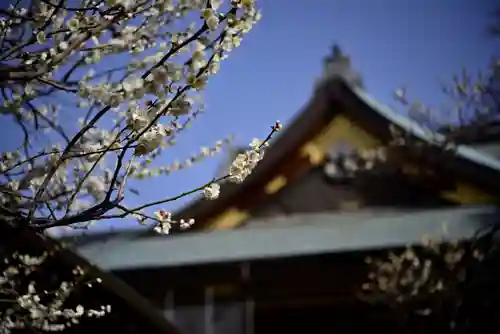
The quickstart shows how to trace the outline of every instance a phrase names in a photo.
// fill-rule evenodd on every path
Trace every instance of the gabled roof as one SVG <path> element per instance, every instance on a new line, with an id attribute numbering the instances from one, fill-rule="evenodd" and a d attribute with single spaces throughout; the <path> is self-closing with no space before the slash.
<path id="1" fill-rule="evenodd" d="M 177 212 L 174 217 L 183 218 L 195 218 L 198 222 L 193 226 L 193 230 L 205 228 L 205 223 L 229 207 L 242 204 L 255 206 L 265 199 L 261 194 L 265 185 L 281 170 L 294 168 L 305 173 L 311 165 L 303 161 L 292 161 L 300 147 L 320 132 L 337 114 L 342 113 L 354 120 L 383 142 L 387 142 L 392 139 L 390 125 L 395 126 L 421 140 L 434 143 L 444 140 L 444 136 L 431 133 L 409 118 L 397 113 L 368 95 L 363 89 L 349 84 L 339 76 L 325 81 L 317 87 L 313 97 L 293 121 L 283 131 L 266 153 L 266 157 L 243 183 L 238 185 L 228 183 L 222 184 L 221 195 L 216 201 L 196 200 Z M 466 145 L 459 145 L 453 154 L 441 154 L 442 150 L 436 146 L 435 153 L 426 155 L 430 160 L 425 162 L 447 174 L 457 174 L 498 195 L 500 188 L 500 160 Z M 152 231 L 136 230 L 85 236 L 79 242 L 84 243 L 111 238 L 121 235 L 132 239 L 155 235 Z"/>
<path id="2" fill-rule="evenodd" d="M 423 236 L 427 235 L 438 240 L 459 240 L 468 239 L 476 235 L 482 228 L 498 220 L 498 209 L 491 207 L 459 207 L 455 208 L 399 212 L 361 212 L 344 214 L 328 213 L 287 216 L 285 224 L 273 224 L 272 219 L 265 222 L 249 224 L 250 228 L 214 231 L 209 233 L 190 233 L 166 240 L 161 236 L 133 240 L 118 237 L 105 243 L 89 244 L 78 249 L 81 254 L 106 270 L 120 270 L 162 267 L 169 267 L 239 261 L 346 252 L 364 250 L 384 249 L 419 244 Z"/>

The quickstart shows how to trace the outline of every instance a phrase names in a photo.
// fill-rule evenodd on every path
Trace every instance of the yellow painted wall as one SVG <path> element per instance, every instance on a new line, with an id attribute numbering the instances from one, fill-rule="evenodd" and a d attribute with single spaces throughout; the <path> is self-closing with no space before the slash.
<path id="1" fill-rule="evenodd" d="M 208 225 L 208 229 L 231 229 L 236 227 L 239 225 L 251 215 L 248 212 L 240 210 L 236 208 L 228 208 L 222 213 L 210 221 Z"/>
<path id="2" fill-rule="evenodd" d="M 277 192 L 281 189 L 286 186 L 287 182 L 287 178 L 283 175 L 279 175 L 275 177 L 270 181 L 270 182 L 266 184 L 265 189 L 265 193 L 269 195 Z"/>
<path id="3" fill-rule="evenodd" d="M 381 142 L 375 137 L 371 135 L 344 115 L 340 114 L 333 119 L 321 132 L 303 146 L 300 152 L 302 156 L 308 156 L 312 165 L 318 165 L 322 163 L 326 154 L 333 144 L 343 142 L 349 142 L 353 149 L 359 150 L 375 148 L 381 145 Z"/>
<path id="4" fill-rule="evenodd" d="M 443 192 L 442 194 L 443 198 L 462 204 L 466 205 L 483 204 L 496 204 L 500 203 L 500 199 L 486 193 L 480 189 L 472 185 L 461 182 L 457 182 L 455 186 L 456 189 L 453 191 Z"/>

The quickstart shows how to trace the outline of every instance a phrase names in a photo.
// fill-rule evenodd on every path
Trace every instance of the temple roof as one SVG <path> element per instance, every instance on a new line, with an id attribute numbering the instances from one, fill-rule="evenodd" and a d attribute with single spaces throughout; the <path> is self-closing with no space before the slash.
<path id="1" fill-rule="evenodd" d="M 498 209 L 491 207 L 456 207 L 447 209 L 392 211 L 370 211 L 347 213 L 323 213 L 288 216 L 285 221 L 281 218 L 258 220 L 244 228 L 232 230 L 220 230 L 207 233 L 200 232 L 182 235 L 167 240 L 162 236 L 132 240 L 124 236 L 111 239 L 107 242 L 90 244 L 79 248 L 79 252 L 94 263 L 107 270 L 124 270 L 134 268 L 149 268 L 239 261 L 335 253 L 364 250 L 371 250 L 418 245 L 425 234 L 440 241 L 468 239 L 475 236 L 479 231 L 498 219 Z"/>

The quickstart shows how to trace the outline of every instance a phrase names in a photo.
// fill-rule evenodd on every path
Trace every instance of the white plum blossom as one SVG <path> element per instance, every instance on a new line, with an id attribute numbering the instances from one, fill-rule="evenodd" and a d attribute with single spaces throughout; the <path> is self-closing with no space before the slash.
<path id="1" fill-rule="evenodd" d="M 149 129 L 145 134 L 141 136 L 137 142 L 137 145 L 133 154 L 137 156 L 142 156 L 152 152 L 160 146 L 164 139 L 166 135 L 167 131 L 162 125 L 156 125 Z"/>
<path id="2" fill-rule="evenodd" d="M 247 151 L 243 153 L 239 153 L 229 168 L 229 181 L 236 183 L 240 183 L 244 181 L 248 177 L 259 162 L 263 159 L 264 155 L 264 150 L 256 150 L 252 149 Z"/>
<path id="3" fill-rule="evenodd" d="M 140 98 L 144 96 L 145 92 L 144 81 L 142 78 L 138 77 L 129 77 L 123 82 L 122 86 L 125 93 L 127 97 Z"/>
<path id="4" fill-rule="evenodd" d="M 219 20 L 217 16 L 217 14 L 213 8 L 208 8 L 203 11 L 202 16 L 205 20 L 206 23 L 210 30 L 216 30 L 219 24 Z"/>
<path id="5" fill-rule="evenodd" d="M 127 120 L 129 126 L 135 131 L 139 131 L 143 129 L 151 122 L 153 118 L 153 114 L 151 112 L 139 107 L 135 106 L 136 107 L 132 107 L 129 111 L 129 116 Z"/>
<path id="6" fill-rule="evenodd" d="M 46 255 L 40 256 L 41 257 L 36 257 L 28 255 L 18 255 L 18 257 L 17 257 L 25 266 L 29 267 L 34 266 L 38 266 L 42 264 L 45 260 L 46 259 Z"/>
<path id="7" fill-rule="evenodd" d="M 86 188 L 89 194 L 93 197 L 97 199 L 98 199 L 102 198 L 103 194 L 104 196 L 106 191 L 107 190 L 106 185 L 101 177 L 95 176 L 90 176 L 87 180 L 86 184 Z"/>
<path id="8" fill-rule="evenodd" d="M 220 193 L 220 185 L 217 183 L 211 183 L 210 185 L 204 188 L 203 192 L 206 199 L 213 200 L 218 198 Z"/>
<path id="9" fill-rule="evenodd" d="M 180 116 L 188 114 L 192 106 L 192 104 L 191 100 L 187 99 L 179 99 L 174 102 L 169 110 L 169 114 L 173 115 L 174 116 Z"/>
<path id="10" fill-rule="evenodd" d="M 172 217 L 171 213 L 163 210 L 162 210 L 155 212 L 155 217 L 157 218 L 158 222 L 154 228 L 154 232 L 155 231 L 160 234 L 169 234 L 173 224 Z"/>
<path id="11" fill-rule="evenodd" d="M 97 161 L 100 157 L 100 153 L 91 153 L 94 152 L 100 152 L 104 149 L 103 148 L 102 146 L 96 143 L 89 142 L 89 143 L 82 144 L 76 146 L 75 154 L 79 153 L 84 154 L 85 154 L 84 159 L 88 162 L 93 162 Z"/>
<path id="12" fill-rule="evenodd" d="M 254 150 L 258 150 L 262 147 L 268 147 L 269 145 L 269 143 L 265 141 L 261 140 L 257 138 L 254 138 L 250 144 L 250 148 Z"/>
<path id="13" fill-rule="evenodd" d="M 164 235 L 169 234 L 174 224 L 178 224 L 179 228 L 183 230 L 190 228 L 195 222 L 193 218 L 187 220 L 181 219 L 178 221 L 173 221 L 171 213 L 163 210 L 155 211 L 155 218 L 156 222 L 153 230 L 158 233 Z"/>
<path id="14" fill-rule="evenodd" d="M 187 220 L 181 219 L 179 222 L 179 224 L 180 228 L 184 230 L 190 228 L 195 222 L 196 221 L 192 218 Z"/>
<path id="15" fill-rule="evenodd" d="M 238 154 L 235 159 L 229 167 L 228 176 L 229 181 L 236 183 L 241 183 L 251 174 L 253 170 L 264 157 L 265 150 L 269 145 L 269 141 L 272 137 L 274 133 L 280 131 L 282 127 L 281 121 L 276 121 L 275 125 L 271 127 L 272 131 L 270 135 L 265 140 L 261 140 L 254 138 L 250 144 L 250 149 L 243 153 Z"/>
<path id="16" fill-rule="evenodd" d="M 124 9 L 127 10 L 131 9 L 134 5 L 136 5 L 138 1 L 136 0 L 111 0 L 110 2 L 116 1 L 116 4 L 123 6 Z"/>

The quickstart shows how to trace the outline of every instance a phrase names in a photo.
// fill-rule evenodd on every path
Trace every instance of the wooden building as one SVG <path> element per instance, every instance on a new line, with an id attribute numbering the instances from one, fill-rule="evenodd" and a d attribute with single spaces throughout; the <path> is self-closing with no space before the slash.
<path id="1" fill-rule="evenodd" d="M 239 185 L 223 184 L 220 198 L 214 201 L 198 200 L 176 213 L 178 218 L 195 218 L 197 222 L 190 230 L 170 237 L 158 236 L 148 231 L 128 231 L 83 237 L 76 246 L 81 254 L 100 267 L 114 272 L 154 304 L 185 333 L 200 334 L 236 333 L 255 334 L 284 332 L 289 333 L 349 333 L 364 330 L 383 330 L 387 333 L 405 333 L 403 326 L 384 306 L 369 305 L 359 300 L 357 292 L 368 274 L 363 260 L 366 255 L 419 243 L 423 234 L 452 239 L 472 238 L 480 227 L 495 220 L 500 193 L 500 160 L 492 154 L 467 145 L 459 145 L 451 150 L 443 150 L 444 137 L 432 134 L 411 120 L 378 103 L 363 90 L 360 78 L 350 67 L 350 60 L 336 49 L 333 56 L 326 60 L 323 76 L 317 83 L 309 102 L 273 143 L 265 158 L 245 182 Z M 395 128 L 415 142 L 414 149 L 396 150 L 381 171 L 351 174 L 331 173 L 332 164 L 339 154 L 385 146 L 394 138 L 390 128 Z M 444 333 L 441 325 L 431 325 L 425 331 Z M 442 227 L 445 222 L 450 223 L 445 234 Z"/>

